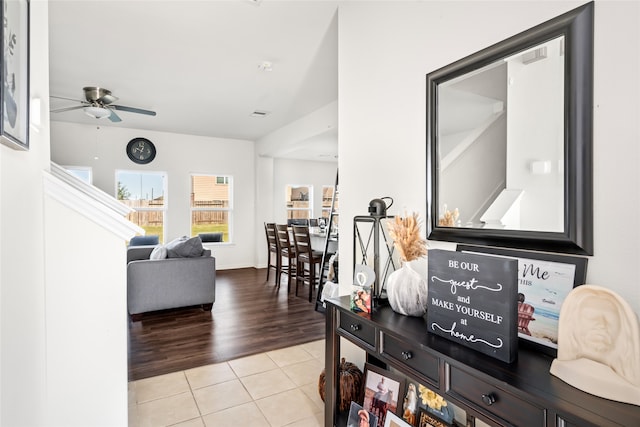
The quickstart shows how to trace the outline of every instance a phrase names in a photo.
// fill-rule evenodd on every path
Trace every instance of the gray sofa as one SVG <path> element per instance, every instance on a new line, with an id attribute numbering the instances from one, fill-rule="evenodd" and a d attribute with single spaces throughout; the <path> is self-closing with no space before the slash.
<path id="1" fill-rule="evenodd" d="M 150 256 L 155 246 L 131 246 L 127 248 L 127 286 L 128 310 L 133 320 L 139 320 L 142 313 L 159 310 L 200 305 L 206 310 L 211 310 L 215 299 L 215 258 L 211 257 L 211 251 L 205 248 L 201 256 L 197 257 L 159 259 L 149 260 Z"/>

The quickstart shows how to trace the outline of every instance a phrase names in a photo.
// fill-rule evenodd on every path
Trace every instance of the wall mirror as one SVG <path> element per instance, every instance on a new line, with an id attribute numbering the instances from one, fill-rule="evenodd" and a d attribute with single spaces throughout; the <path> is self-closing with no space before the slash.
<path id="1" fill-rule="evenodd" d="M 592 220 L 592 127 L 593 85 L 593 2 L 564 14 L 433 72 L 427 75 L 427 182 L 428 224 L 428 239 L 476 244 L 589 255 L 593 255 Z"/>

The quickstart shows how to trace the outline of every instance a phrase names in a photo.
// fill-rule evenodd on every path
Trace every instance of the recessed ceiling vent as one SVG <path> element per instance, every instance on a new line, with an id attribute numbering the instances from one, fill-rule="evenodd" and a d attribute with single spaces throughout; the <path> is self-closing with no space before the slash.
<path id="1" fill-rule="evenodd" d="M 268 113 L 270 112 L 257 110 L 250 114 L 251 117 L 264 117 L 271 113 Z"/>

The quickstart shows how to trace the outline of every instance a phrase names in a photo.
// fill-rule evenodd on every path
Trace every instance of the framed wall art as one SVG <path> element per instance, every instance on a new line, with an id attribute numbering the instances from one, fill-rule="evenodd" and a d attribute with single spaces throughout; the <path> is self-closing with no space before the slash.
<path id="1" fill-rule="evenodd" d="M 0 13 L 3 22 L 2 41 L 3 46 L 1 74 L 2 80 L 0 91 L 2 119 L 0 123 L 0 142 L 14 149 L 29 150 L 29 11 L 29 0 L 2 0 L 2 7 Z"/>
<path id="2" fill-rule="evenodd" d="M 568 294 L 574 287 L 585 284 L 588 258 L 566 255 L 534 252 L 521 250 L 465 245 L 457 245 L 457 251 L 483 254 L 504 257 L 514 258 L 518 260 L 518 334 L 521 343 L 533 346 L 544 353 L 556 357 L 557 351 L 558 325 L 561 305 Z"/>

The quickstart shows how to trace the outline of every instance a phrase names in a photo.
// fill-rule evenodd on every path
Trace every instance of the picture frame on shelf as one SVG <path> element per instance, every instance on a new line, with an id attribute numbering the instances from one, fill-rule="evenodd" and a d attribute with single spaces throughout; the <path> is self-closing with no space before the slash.
<path id="1" fill-rule="evenodd" d="M 412 426 L 417 427 L 419 420 L 419 413 L 420 408 L 429 412 L 436 417 L 453 425 L 455 418 L 455 411 L 452 405 L 441 396 L 429 388 L 424 386 L 418 382 L 408 378 L 406 381 L 406 387 L 402 407 L 401 417 L 407 423 Z"/>
<path id="2" fill-rule="evenodd" d="M 419 407 L 418 414 L 418 423 L 417 427 L 452 427 L 453 425 L 442 420 L 433 415 L 425 409 Z"/>
<path id="3" fill-rule="evenodd" d="M 402 419 L 411 426 L 417 426 L 418 418 L 418 410 L 420 397 L 419 396 L 419 390 L 420 384 L 417 382 L 407 378 L 406 383 L 406 387 L 402 407 Z"/>
<path id="4" fill-rule="evenodd" d="M 559 314 L 563 301 L 572 289 L 585 283 L 588 259 L 584 257 L 560 254 L 543 253 L 521 250 L 457 244 L 457 251 L 490 255 L 494 256 L 514 258 L 518 260 L 518 335 L 520 344 L 530 346 L 545 354 L 557 357 L 557 345 Z"/>
<path id="5" fill-rule="evenodd" d="M 17 150 L 29 150 L 29 144 L 29 39 L 29 0 L 1 0 L 0 16 L 3 23 L 2 40 L 3 48 L 1 73 L 2 79 L 2 85 L 0 85 L 0 110 L 2 114 L 2 120 L 0 120 L 0 142 L 5 145 Z"/>
<path id="6" fill-rule="evenodd" d="M 412 427 L 412 424 L 410 424 L 405 421 L 401 418 L 395 414 L 389 411 L 388 410 L 386 416 L 385 420 L 384 427 Z"/>
<path id="7" fill-rule="evenodd" d="M 356 402 L 352 401 L 350 405 L 349 416 L 347 422 L 347 427 L 361 427 L 362 422 L 367 422 L 370 427 L 378 427 L 378 417 L 369 412 Z"/>
<path id="8" fill-rule="evenodd" d="M 441 421 L 452 425 L 454 421 L 454 412 L 449 402 L 440 395 L 431 389 L 420 384 L 419 383 L 417 388 L 418 392 L 418 408 L 425 410 Z"/>
<path id="9" fill-rule="evenodd" d="M 363 408 L 378 417 L 378 422 L 377 427 L 384 427 L 387 411 L 399 415 L 402 408 L 402 404 L 404 397 L 405 383 L 405 379 L 401 376 L 369 363 L 365 363 L 364 379 L 364 386 L 365 389 L 364 396 Z"/>
<path id="10" fill-rule="evenodd" d="M 375 274 L 372 268 L 366 265 L 358 264 L 354 268 L 354 282 L 352 286 L 351 299 L 351 310 L 357 313 L 371 313 L 372 307 L 372 288 L 375 278 Z"/>

